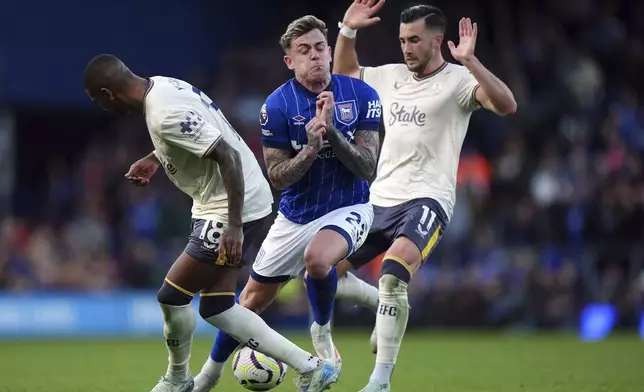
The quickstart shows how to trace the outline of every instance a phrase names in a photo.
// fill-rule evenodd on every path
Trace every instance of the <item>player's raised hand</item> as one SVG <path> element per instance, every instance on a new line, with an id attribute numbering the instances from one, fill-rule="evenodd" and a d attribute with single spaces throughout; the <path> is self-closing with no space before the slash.
<path id="1" fill-rule="evenodd" d="M 324 102 L 319 99 L 316 102 L 316 118 L 321 119 L 322 117 L 322 111 L 324 103 Z"/>
<path id="2" fill-rule="evenodd" d="M 335 105 L 333 93 L 330 91 L 325 91 L 318 95 L 318 100 L 316 104 L 316 108 L 321 105 L 321 111 L 317 117 L 324 122 L 327 130 L 331 128 L 334 123 Z"/>
<path id="3" fill-rule="evenodd" d="M 218 259 L 224 262 L 225 265 L 234 266 L 241 262 L 242 254 L 242 247 L 244 238 L 243 229 L 240 225 L 239 227 L 230 227 L 221 235 L 219 249 L 219 255 Z"/>
<path id="4" fill-rule="evenodd" d="M 477 23 L 472 23 L 470 18 L 462 18 L 459 23 L 459 43 L 457 47 L 453 41 L 448 41 L 448 46 L 454 59 L 462 63 L 466 62 L 474 57 L 475 48 L 478 30 Z"/>
<path id="5" fill-rule="evenodd" d="M 323 136 L 326 132 L 326 127 L 325 122 L 321 120 L 316 116 L 307 123 L 305 127 L 307 134 L 307 146 L 316 153 L 322 148 L 323 140 Z M 318 111 L 316 103 L 316 112 Z M 321 108 L 320 111 L 321 114 Z"/>
<path id="6" fill-rule="evenodd" d="M 128 179 L 131 184 L 138 186 L 144 186 L 148 185 L 151 178 L 155 173 L 160 165 L 152 153 L 131 165 L 128 171 L 125 175 L 125 178 Z"/>
<path id="7" fill-rule="evenodd" d="M 358 29 L 370 26 L 380 21 L 380 17 L 373 17 L 385 4 L 385 0 L 354 0 L 346 12 L 342 23 L 346 26 L 352 29 Z"/>

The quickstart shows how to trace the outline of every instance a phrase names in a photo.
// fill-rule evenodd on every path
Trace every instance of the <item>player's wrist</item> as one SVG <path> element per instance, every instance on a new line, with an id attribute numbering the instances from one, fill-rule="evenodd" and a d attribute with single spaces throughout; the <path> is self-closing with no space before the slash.
<path id="1" fill-rule="evenodd" d="M 147 158 L 153 161 L 155 164 L 160 165 L 160 161 L 157 155 L 156 150 L 155 150 L 149 154 Z"/>
<path id="2" fill-rule="evenodd" d="M 349 27 L 351 26 L 346 24 L 348 23 L 344 21 L 337 24 L 340 29 L 339 33 L 344 36 L 350 39 L 355 39 L 357 34 L 358 29 L 354 27 Z"/>
<path id="3" fill-rule="evenodd" d="M 479 60 L 475 57 L 477 56 L 471 55 L 473 56 L 469 56 L 461 58 L 459 61 L 462 65 L 471 70 L 471 66 L 472 68 L 476 63 Z"/>
<path id="4" fill-rule="evenodd" d="M 237 221 L 230 221 L 228 224 L 228 228 L 231 229 L 239 229 L 243 228 L 243 224 L 241 220 Z"/>
<path id="5" fill-rule="evenodd" d="M 312 158 L 313 157 L 317 157 L 317 155 L 321 148 L 313 146 L 307 144 L 307 145 L 304 146 L 302 150 L 306 155 Z"/>

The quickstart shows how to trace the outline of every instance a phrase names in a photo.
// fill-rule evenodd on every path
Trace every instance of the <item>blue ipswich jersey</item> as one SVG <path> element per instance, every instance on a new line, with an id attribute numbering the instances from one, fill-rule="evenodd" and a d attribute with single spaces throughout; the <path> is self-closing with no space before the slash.
<path id="1" fill-rule="evenodd" d="M 336 209 L 344 207 L 369 202 L 369 182 L 358 178 L 338 159 L 325 136 L 323 147 L 308 172 L 299 180 L 283 191 L 279 205 L 279 210 L 286 218 L 295 223 L 304 224 L 312 221 Z M 307 136 L 305 126 L 315 116 L 317 95 L 304 87 L 296 79 L 291 79 L 272 93 L 261 108 L 260 123 L 262 130 L 262 140 L 265 147 L 287 150 L 294 156 L 307 144 Z M 380 99 L 376 91 L 361 80 L 341 75 L 332 75 L 331 83 L 327 89 L 333 92 L 335 103 L 335 126 L 349 141 L 354 142 L 355 131 L 378 131 L 380 123 L 381 111 Z"/>

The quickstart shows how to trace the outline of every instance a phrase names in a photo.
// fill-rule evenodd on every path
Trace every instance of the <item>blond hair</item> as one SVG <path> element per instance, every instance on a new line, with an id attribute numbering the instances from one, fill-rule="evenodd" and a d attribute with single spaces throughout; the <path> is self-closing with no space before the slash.
<path id="1" fill-rule="evenodd" d="M 327 32 L 326 25 L 323 21 L 312 15 L 306 15 L 291 22 L 288 26 L 285 33 L 280 37 L 280 44 L 285 51 L 291 48 L 292 41 L 312 31 L 317 29 L 321 31 L 326 39 L 327 37 Z"/>

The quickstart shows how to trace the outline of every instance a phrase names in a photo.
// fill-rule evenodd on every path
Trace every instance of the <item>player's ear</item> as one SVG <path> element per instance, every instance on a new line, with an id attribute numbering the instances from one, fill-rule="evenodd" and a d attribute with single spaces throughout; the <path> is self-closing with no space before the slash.
<path id="1" fill-rule="evenodd" d="M 291 57 L 287 55 L 284 56 L 284 61 L 289 70 L 294 70 L 294 68 L 293 61 Z"/>
<path id="2" fill-rule="evenodd" d="M 105 88 L 101 88 L 101 92 L 105 97 L 111 101 L 112 100 L 114 100 L 114 95 L 109 89 Z"/>

